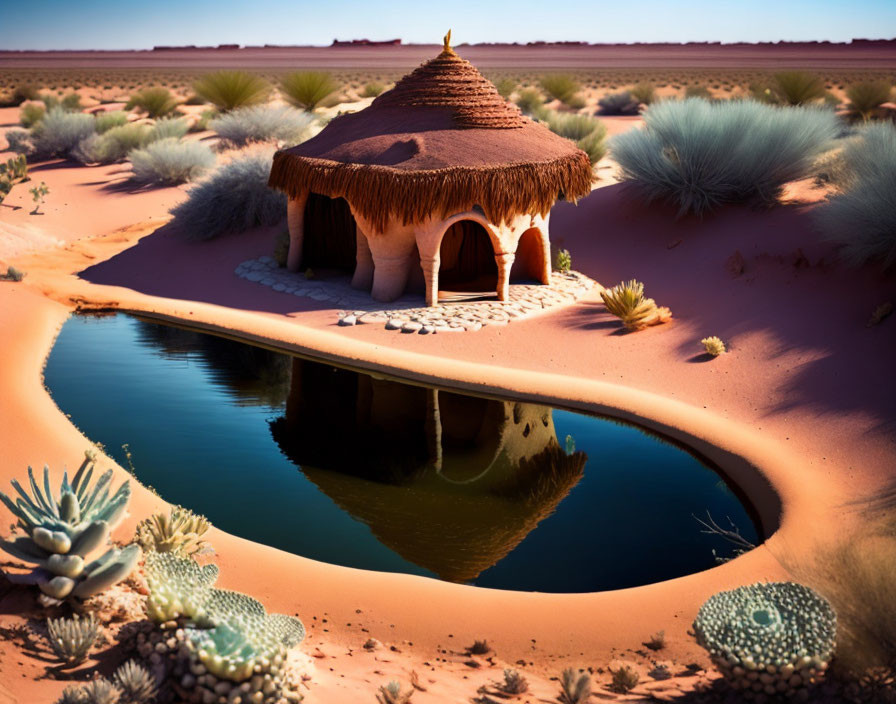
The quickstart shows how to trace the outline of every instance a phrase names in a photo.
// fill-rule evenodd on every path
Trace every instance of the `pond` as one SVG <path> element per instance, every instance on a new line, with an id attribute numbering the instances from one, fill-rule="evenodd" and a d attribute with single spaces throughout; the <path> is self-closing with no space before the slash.
<path id="1" fill-rule="evenodd" d="M 203 333 L 116 314 L 68 319 L 46 363 L 45 382 L 57 404 L 85 434 L 126 467 L 126 443 L 139 478 L 167 500 L 203 514 L 227 532 L 316 560 L 364 569 L 407 573 L 492 588 L 550 592 L 587 592 L 637 586 L 705 570 L 733 554 L 732 545 L 697 522 L 709 514 L 723 527 L 735 526 L 754 545 L 759 539 L 755 515 L 722 476 L 686 450 L 629 424 L 536 404 L 479 397 L 369 375 Z"/>

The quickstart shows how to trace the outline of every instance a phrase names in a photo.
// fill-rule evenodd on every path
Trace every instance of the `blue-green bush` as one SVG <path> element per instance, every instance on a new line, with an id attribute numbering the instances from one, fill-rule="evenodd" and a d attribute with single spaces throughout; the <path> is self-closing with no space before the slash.
<path id="1" fill-rule="evenodd" d="M 747 101 L 711 103 L 700 98 L 681 101 L 661 101 L 648 107 L 644 114 L 645 126 L 610 139 L 611 154 L 620 166 L 622 179 L 634 185 L 648 201 L 665 200 L 677 206 L 680 216 L 687 213 L 702 214 L 725 203 L 746 202 L 773 204 L 785 183 L 807 176 L 816 158 L 830 147 L 839 130 L 839 120 L 831 111 L 805 107 L 778 107 Z"/>
<path id="2" fill-rule="evenodd" d="M 886 123 L 870 124 L 861 131 L 859 137 L 848 141 L 841 155 L 844 170 L 842 190 L 814 212 L 818 226 L 828 240 L 842 245 L 841 252 L 845 260 L 856 266 L 871 261 L 881 261 L 886 269 L 896 264 L 896 126 Z"/>
<path id="3" fill-rule="evenodd" d="M 313 117 L 307 112 L 288 106 L 259 105 L 239 108 L 210 121 L 209 125 L 227 145 L 244 146 L 253 142 L 273 142 L 287 146 L 293 146 L 301 142 L 306 136 Z"/>
<path id="4" fill-rule="evenodd" d="M 235 159 L 220 167 L 207 178 L 190 189 L 187 200 L 172 209 L 176 225 L 191 239 L 209 239 L 219 236 L 243 231 L 259 225 L 272 225 L 286 219 L 286 196 L 268 187 L 267 183 L 271 169 L 273 152 L 269 150 L 258 150 Z"/>
<path id="5" fill-rule="evenodd" d="M 95 133 L 95 121 L 93 116 L 87 114 L 67 111 L 61 108 L 52 108 L 34 128 L 32 134 L 32 141 L 35 153 L 38 157 L 69 156 L 82 140 Z"/>
<path id="6" fill-rule="evenodd" d="M 174 185 L 194 180 L 200 176 L 214 164 L 215 156 L 207 146 L 198 142 L 187 142 L 169 138 L 152 142 L 145 147 L 129 152 L 128 158 L 132 165 L 133 178 L 142 183 Z"/>

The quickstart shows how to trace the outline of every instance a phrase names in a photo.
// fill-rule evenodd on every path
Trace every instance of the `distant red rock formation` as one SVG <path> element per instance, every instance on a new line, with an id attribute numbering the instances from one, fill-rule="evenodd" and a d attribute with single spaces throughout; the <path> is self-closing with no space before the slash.
<path id="1" fill-rule="evenodd" d="M 332 47 L 351 46 L 399 46 L 403 43 L 400 38 L 396 39 L 381 41 L 374 41 L 367 39 L 344 40 L 334 39 L 331 45 Z"/>

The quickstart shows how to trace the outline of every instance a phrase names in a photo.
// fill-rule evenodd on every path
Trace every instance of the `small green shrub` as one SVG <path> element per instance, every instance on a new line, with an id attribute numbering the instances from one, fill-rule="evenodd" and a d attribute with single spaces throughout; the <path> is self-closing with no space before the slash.
<path id="1" fill-rule="evenodd" d="M 645 128 L 618 135 L 610 140 L 610 152 L 620 166 L 622 179 L 634 185 L 648 201 L 662 199 L 677 205 L 680 213 L 702 214 L 725 203 L 753 201 L 762 204 L 773 204 L 785 183 L 808 176 L 816 159 L 829 148 L 840 129 L 836 116 L 829 111 L 806 107 L 774 107 L 750 101 L 728 101 L 716 103 L 693 99 L 682 101 L 659 101 L 644 111 Z"/>
<path id="2" fill-rule="evenodd" d="M 82 110 L 80 94 L 75 93 L 70 93 L 61 98 L 60 105 L 63 109 L 74 112 Z"/>
<path id="3" fill-rule="evenodd" d="M 378 82 L 370 82 L 365 85 L 361 95 L 362 98 L 370 98 L 379 96 L 385 89 L 385 85 Z"/>
<path id="4" fill-rule="evenodd" d="M 785 71 L 774 74 L 773 92 L 777 101 L 783 104 L 795 106 L 802 105 L 824 98 L 826 92 L 824 81 L 819 77 L 811 73 L 800 71 Z"/>
<path id="5" fill-rule="evenodd" d="M 505 100 L 509 100 L 510 97 L 516 89 L 518 85 L 516 81 L 510 78 L 505 78 L 496 80 L 494 84 L 498 92 Z"/>
<path id="6" fill-rule="evenodd" d="M 599 114 L 604 115 L 625 116 L 623 115 L 637 115 L 640 111 L 640 103 L 627 90 L 622 92 L 606 95 L 598 101 L 598 110 Z"/>
<path id="7" fill-rule="evenodd" d="M 616 692 L 624 694 L 633 689 L 640 682 L 640 675 L 630 666 L 624 664 L 615 669 L 610 670 L 612 677 L 611 689 Z"/>
<path id="8" fill-rule="evenodd" d="M 543 114 L 544 106 L 544 101 L 541 95 L 537 90 L 529 88 L 520 91 L 517 97 L 516 103 L 523 113 L 532 116 L 537 116 Z"/>
<path id="9" fill-rule="evenodd" d="M 891 99 L 893 92 L 892 86 L 886 81 L 879 80 L 852 84 L 847 88 L 846 95 L 849 101 L 848 109 L 851 116 L 867 121 L 876 115 L 882 105 Z"/>
<path id="10" fill-rule="evenodd" d="M 166 87 L 157 86 L 143 89 L 133 94 L 125 107 L 128 111 L 135 109 L 151 118 L 156 119 L 164 117 L 174 113 L 178 106 L 178 102 Z"/>
<path id="11" fill-rule="evenodd" d="M 141 183 L 168 185 L 175 185 L 197 179 L 215 163 L 215 156 L 207 146 L 198 142 L 184 142 L 169 138 L 150 143 L 144 148 L 131 151 L 127 157 L 132 164 L 133 178 Z"/>
<path id="12" fill-rule="evenodd" d="M 116 111 L 106 111 L 95 113 L 95 129 L 98 134 L 102 134 L 115 127 L 124 126 L 127 122 L 127 113 L 123 111 L 118 110 Z"/>
<path id="13" fill-rule="evenodd" d="M 842 152 L 843 167 L 847 175 L 842 177 L 844 191 L 833 196 L 814 212 L 816 224 L 826 239 L 840 245 L 843 258 L 849 263 L 856 266 L 873 261 L 881 261 L 885 269 L 890 269 L 896 262 L 896 126 L 884 123 L 874 123 L 863 128 L 858 139 L 848 141 Z"/>
<path id="14" fill-rule="evenodd" d="M 32 141 L 35 152 L 39 157 L 69 156 L 82 140 L 95 133 L 95 120 L 91 115 L 69 112 L 59 108 L 52 108 L 46 115 L 35 127 L 32 132 Z"/>
<path id="15" fill-rule="evenodd" d="M 47 623 L 48 631 L 48 640 L 55 654 L 65 665 L 70 666 L 78 664 L 85 660 L 98 635 L 98 622 L 94 614 L 90 614 L 84 618 L 76 616 L 69 618 L 48 619 Z"/>
<path id="16" fill-rule="evenodd" d="M 606 133 L 606 129 L 602 124 L 600 128 L 589 135 L 577 141 L 577 146 L 585 152 L 588 156 L 592 166 L 596 166 L 601 159 L 606 155 L 607 150 L 605 142 Z"/>
<path id="17" fill-rule="evenodd" d="M 566 114 L 552 112 L 548 115 L 547 122 L 548 129 L 565 138 L 577 141 L 599 130 L 607 131 L 604 125 L 597 119 L 588 115 Z"/>
<path id="18" fill-rule="evenodd" d="M 207 102 L 212 104 L 222 112 L 226 112 L 238 108 L 258 104 L 266 101 L 271 91 L 270 84 L 262 78 L 254 74 L 239 70 L 224 70 L 205 75 L 194 83 L 194 90 L 197 95 Z"/>
<path id="19" fill-rule="evenodd" d="M 698 85 L 687 85 L 684 94 L 685 99 L 692 98 L 698 98 L 708 100 L 712 100 L 713 96 L 710 90 L 706 86 Z"/>
<path id="20" fill-rule="evenodd" d="M 528 683 L 525 677 L 516 670 L 505 668 L 503 672 L 504 681 L 498 685 L 498 689 L 507 694 L 522 694 L 528 691 Z"/>
<path id="21" fill-rule="evenodd" d="M 39 85 L 27 83 L 18 86 L 13 90 L 12 97 L 12 104 L 15 106 L 20 105 L 26 101 L 30 101 L 39 100 L 40 94 Z"/>
<path id="22" fill-rule="evenodd" d="M 303 141 L 313 120 L 311 114 L 288 106 L 259 105 L 234 110 L 210 121 L 209 126 L 227 144 L 239 147 L 255 142 L 272 142 L 289 146 L 293 146 Z"/>
<path id="23" fill-rule="evenodd" d="M 633 99 L 644 105 L 649 105 L 657 100 L 656 91 L 653 85 L 649 83 L 639 83 L 630 90 L 630 93 Z"/>
<path id="24" fill-rule="evenodd" d="M 31 133 L 26 130 L 20 129 L 11 129 L 4 135 L 8 145 L 9 150 L 22 155 L 29 154 L 34 151 L 34 147 Z"/>
<path id="25" fill-rule="evenodd" d="M 187 199 L 172 210 L 176 225 L 191 239 L 208 239 L 231 233 L 241 232 L 260 225 L 273 225 L 286 219 L 286 196 L 268 187 L 267 182 L 270 174 L 273 152 L 269 150 L 259 150 L 233 160 L 220 167 L 207 178 L 190 189 Z"/>
<path id="26" fill-rule="evenodd" d="M 35 205 L 31 214 L 38 214 L 40 207 L 44 204 L 46 196 L 50 194 L 50 190 L 45 182 L 41 181 L 39 184 L 29 189 L 29 193 L 31 193 Z"/>
<path id="27" fill-rule="evenodd" d="M 149 136 L 149 142 L 165 139 L 179 139 L 187 134 L 189 130 L 189 124 L 185 119 L 168 117 L 158 120 L 152 125 Z"/>
<path id="28" fill-rule="evenodd" d="M 22 105 L 19 112 L 19 121 L 22 126 L 26 128 L 32 128 L 44 118 L 46 111 L 45 106 L 39 102 L 30 102 Z"/>
<path id="29" fill-rule="evenodd" d="M 665 307 L 658 307 L 653 299 L 644 297 L 644 284 L 634 279 L 619 284 L 612 288 L 602 290 L 600 294 L 608 312 L 620 319 L 626 329 L 632 332 L 667 322 L 672 318 L 670 310 Z"/>
<path id="30" fill-rule="evenodd" d="M 337 91 L 340 87 L 330 73 L 319 71 L 303 71 L 287 74 L 281 79 L 280 90 L 286 100 L 293 105 L 304 110 L 311 112 L 323 101 Z"/>
<path id="31" fill-rule="evenodd" d="M 554 263 L 554 269 L 562 273 L 567 273 L 571 270 L 572 262 L 571 255 L 568 249 L 561 249 L 556 252 Z"/>
<path id="32" fill-rule="evenodd" d="M 130 123 L 111 128 L 101 135 L 92 135 L 86 139 L 81 141 L 72 154 L 75 159 L 85 164 L 104 164 L 113 163 L 125 159 L 132 150 L 141 148 L 150 142 L 152 130 L 148 125 L 136 123 Z"/>
<path id="33" fill-rule="evenodd" d="M 540 80 L 540 85 L 545 94 L 553 100 L 558 100 L 563 103 L 568 103 L 577 94 L 581 87 L 579 83 L 571 76 L 567 74 L 550 74 L 543 76 Z"/>

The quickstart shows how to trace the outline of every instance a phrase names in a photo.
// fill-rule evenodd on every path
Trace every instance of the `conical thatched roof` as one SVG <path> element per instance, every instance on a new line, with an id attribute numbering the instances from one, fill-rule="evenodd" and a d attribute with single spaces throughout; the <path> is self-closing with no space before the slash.
<path id="1" fill-rule="evenodd" d="M 331 197 L 343 197 L 380 232 L 392 217 L 408 223 L 481 207 L 492 222 L 501 222 L 521 213 L 546 214 L 559 197 L 574 201 L 590 192 L 592 172 L 588 156 L 572 143 L 527 118 L 503 98 L 473 65 L 458 56 L 447 46 L 436 58 L 418 67 L 364 110 L 334 118 L 319 134 L 304 143 L 275 155 L 269 185 L 296 197 L 306 190 Z"/>

